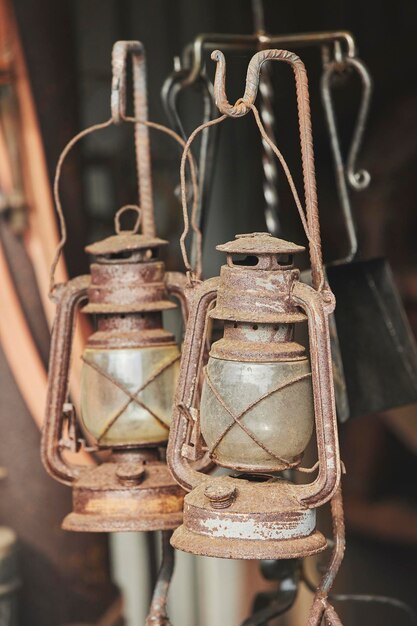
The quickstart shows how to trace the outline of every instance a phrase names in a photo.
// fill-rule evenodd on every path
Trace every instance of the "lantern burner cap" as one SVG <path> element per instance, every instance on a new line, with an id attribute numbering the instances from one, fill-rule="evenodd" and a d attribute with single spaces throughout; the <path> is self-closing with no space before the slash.
<path id="1" fill-rule="evenodd" d="M 95 256 L 120 255 L 125 252 L 128 253 L 144 250 L 154 249 L 167 244 L 168 242 L 157 237 L 142 234 L 138 234 L 138 231 L 141 219 L 141 208 L 135 205 L 126 205 L 117 211 L 115 218 L 115 228 L 116 234 L 106 238 L 98 242 L 88 245 L 85 249 L 86 252 Z M 120 222 L 120 217 L 128 211 L 133 211 L 136 215 L 136 221 L 132 230 L 122 230 Z"/>
<path id="2" fill-rule="evenodd" d="M 102 240 L 89 245 L 85 249 L 86 252 L 95 256 L 101 256 L 119 254 L 126 252 L 132 252 L 158 248 L 161 246 L 167 245 L 168 241 L 140 234 L 123 233 L 121 234 L 113 235 Z"/>
<path id="3" fill-rule="evenodd" d="M 230 254 L 277 254 L 290 255 L 303 252 L 305 249 L 304 247 L 288 241 L 274 237 L 269 233 L 262 233 L 257 232 L 249 234 L 240 234 L 236 235 L 235 240 L 216 246 L 216 250 Z"/>

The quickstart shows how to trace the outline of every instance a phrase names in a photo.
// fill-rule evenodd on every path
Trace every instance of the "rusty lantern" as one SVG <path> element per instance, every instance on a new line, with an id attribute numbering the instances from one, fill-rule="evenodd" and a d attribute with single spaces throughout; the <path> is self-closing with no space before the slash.
<path id="1" fill-rule="evenodd" d="M 328 320 L 336 302 L 325 280 L 322 267 L 307 85 L 304 66 L 298 57 L 286 51 L 268 50 L 255 55 L 249 65 L 246 93 L 233 107 L 224 95 L 225 61 L 221 52 L 212 53 L 218 62 L 215 84 L 216 103 L 223 115 L 219 122 L 227 116 L 239 117 L 253 110 L 261 64 L 270 57 L 292 64 L 296 76 L 307 217 L 303 221 L 310 245 L 313 287 L 301 282 L 299 270 L 293 265 L 293 257 L 305 248 L 265 233 L 237 235 L 234 241 L 216 247 L 228 257 L 218 277 L 195 286 L 184 344 L 168 449 L 168 464 L 179 484 L 189 492 L 185 498 L 183 524 L 173 533 L 172 546 L 187 552 L 216 557 L 255 559 L 299 558 L 320 552 L 326 547 L 325 537 L 316 529 L 316 509 L 333 496 L 341 480 Z M 197 447 L 207 450 L 214 463 L 229 470 L 228 475 L 207 476 L 197 472 L 188 462 Z M 211 346 L 201 395 L 198 388 L 210 318 L 222 321 L 223 337 Z M 318 453 L 318 466 L 307 470 L 299 465 L 315 425 Z M 308 321 L 310 359 L 294 337 L 295 325 Z M 318 471 L 316 478 L 307 484 L 296 484 L 283 472 L 290 470 Z M 303 217 L 303 211 L 297 195 L 296 202 Z M 258 115 L 259 127 L 264 132 Z"/>
<path id="2" fill-rule="evenodd" d="M 192 492 L 185 497 L 184 523 L 173 535 L 173 547 L 197 554 L 220 557 L 258 559 L 303 557 L 320 551 L 326 547 L 326 540 L 315 528 L 317 508 L 332 496 L 339 480 L 339 461 L 334 409 L 328 325 L 328 317 L 335 304 L 329 290 L 321 293 L 299 281 L 299 271 L 293 267 L 292 258 L 302 247 L 263 233 L 240 236 L 217 249 L 227 253 L 227 264 L 222 267 L 220 278 L 207 280 L 196 290 L 186 332 L 168 459 L 171 470 L 180 484 Z M 193 414 L 192 405 L 208 316 L 224 322 L 224 336 L 212 345 L 207 365 L 197 420 L 197 426 L 214 463 L 235 470 L 231 476 L 208 477 L 193 470 L 183 457 L 187 449 L 188 415 Z M 297 485 L 274 474 L 298 466 L 312 434 L 315 418 L 320 467 L 317 479 L 311 484 Z M 311 367 L 303 347 L 294 341 L 294 324 L 308 320 L 310 340 Z M 215 308 L 208 310 L 216 297 Z"/>
<path id="3" fill-rule="evenodd" d="M 164 263 L 157 258 L 157 248 L 168 243 L 158 238 L 137 233 L 139 218 L 133 231 L 121 231 L 119 222 L 120 214 L 126 207 L 116 214 L 116 230 L 117 234 L 87 247 L 86 251 L 95 257 L 90 275 L 73 279 L 59 289 L 57 309 L 52 339 L 48 386 L 47 415 L 43 433 L 42 454 L 45 467 L 54 478 L 73 487 L 73 511 L 63 522 L 63 529 L 81 531 L 158 530 L 175 528 L 181 521 L 183 492 L 173 480 L 158 450 L 167 443 L 173 396 L 178 372 L 180 352 L 172 334 L 162 328 L 162 311 L 176 307 L 167 295 L 177 295 L 186 306 L 182 294 L 185 278 L 182 273 L 165 273 Z M 81 439 L 73 407 L 66 403 L 73 328 L 77 308 L 86 301 L 81 311 L 95 316 L 97 329 L 89 338 L 82 357 L 83 363 L 81 382 L 81 421 L 85 434 L 95 443 L 93 450 L 110 452 L 110 458 L 96 467 L 82 468 L 68 463 L 63 452 L 68 447 L 79 447 Z"/>
<path id="4" fill-rule="evenodd" d="M 184 323 L 187 318 L 187 303 L 184 290 L 187 280 L 183 273 L 165 271 L 164 263 L 158 259 L 158 249 L 167 243 L 156 236 L 155 231 L 148 127 L 166 133 L 184 147 L 184 141 L 167 127 L 147 121 L 145 51 L 139 41 L 117 41 L 113 47 L 112 64 L 111 118 L 82 131 L 67 143 L 58 161 L 54 187 L 55 202 L 61 225 L 61 238 L 51 269 L 50 294 L 58 304 L 52 335 L 48 382 L 47 410 L 42 437 L 42 461 L 53 478 L 73 487 L 73 511 L 63 522 L 64 529 L 79 531 L 136 531 L 167 530 L 177 527 L 182 520 L 183 491 L 172 478 L 165 461 L 165 451 L 171 418 L 173 397 L 178 375 L 180 352 L 173 335 L 163 328 L 162 312 L 176 307 L 170 296 L 180 301 Z M 59 181 L 63 162 L 74 145 L 86 135 L 122 122 L 134 124 L 136 161 L 140 206 L 128 205 L 117 211 L 115 219 L 115 235 L 88 246 L 85 250 L 95 258 L 89 275 L 76 278 L 60 285 L 55 284 L 55 272 L 66 238 L 66 227 L 59 194 Z M 96 323 L 96 331 L 89 337 L 82 356 L 80 415 L 78 420 L 73 405 L 67 402 L 72 339 L 76 315 L 81 305 L 83 313 L 91 315 Z M 77 452 L 81 447 L 99 455 L 101 462 L 97 467 L 78 466 L 71 462 L 65 451 Z M 131 59 L 134 118 L 126 115 L 126 75 L 129 55 Z M 133 211 L 137 220 L 132 231 L 121 230 L 120 217 L 127 211 Z M 198 195 L 193 160 L 189 159 L 194 198 Z"/>

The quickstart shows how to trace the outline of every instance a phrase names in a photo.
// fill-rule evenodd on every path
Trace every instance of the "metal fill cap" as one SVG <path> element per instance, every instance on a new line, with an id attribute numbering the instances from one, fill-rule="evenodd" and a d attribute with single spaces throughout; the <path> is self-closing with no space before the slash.
<path id="1" fill-rule="evenodd" d="M 122 234 L 114 235 L 89 245 L 85 249 L 86 252 L 95 256 L 99 256 L 124 252 L 147 249 L 157 248 L 164 245 L 167 245 L 168 241 L 140 234 L 130 234 L 125 232 Z"/>
<path id="2" fill-rule="evenodd" d="M 156 248 L 168 244 L 168 242 L 159 238 L 142 234 L 138 234 L 141 216 L 141 209 L 135 205 L 126 205 L 117 211 L 115 218 L 115 228 L 116 234 L 94 243 L 86 246 L 85 251 L 90 254 L 97 256 L 101 256 L 111 254 Z M 136 221 L 132 230 L 122 230 L 120 223 L 120 216 L 127 211 L 134 211 L 137 215 Z"/>
<path id="3" fill-rule="evenodd" d="M 305 249 L 304 247 L 285 240 L 274 237 L 269 233 L 261 232 L 257 232 L 249 234 L 240 234 L 236 235 L 235 240 L 216 246 L 216 250 L 230 254 L 294 254 L 303 252 Z"/>

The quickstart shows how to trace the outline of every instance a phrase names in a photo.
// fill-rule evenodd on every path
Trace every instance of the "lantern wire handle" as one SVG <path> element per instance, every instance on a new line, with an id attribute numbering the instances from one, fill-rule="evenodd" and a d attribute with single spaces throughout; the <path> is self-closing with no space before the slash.
<path id="1" fill-rule="evenodd" d="M 181 181 L 181 198 L 183 210 L 184 226 L 183 232 L 180 238 L 180 245 L 185 267 L 190 271 L 191 267 L 186 247 L 186 239 L 189 232 L 189 227 L 190 223 L 188 215 L 186 183 L 185 164 L 188 157 L 191 145 L 196 136 L 206 128 L 223 122 L 229 115 L 223 114 L 223 115 L 203 124 L 195 129 L 188 139 L 184 149 L 181 161 L 180 175 Z M 318 245 L 310 231 L 302 204 L 291 173 L 287 163 L 283 155 L 276 145 L 267 134 L 260 117 L 258 110 L 254 104 L 248 105 L 250 106 L 261 135 L 264 140 L 270 147 L 279 160 L 286 176 L 300 217 L 305 234 L 312 248 L 315 249 L 317 255 Z M 318 271 L 321 276 L 317 290 L 323 290 L 325 286 L 324 275 L 322 271 Z M 239 101 L 235 104 L 238 105 Z"/>
<path id="2" fill-rule="evenodd" d="M 223 53 L 218 50 L 213 51 L 211 58 L 217 62 L 214 86 L 215 99 L 220 112 L 231 117 L 242 117 L 252 110 L 262 136 L 280 160 L 282 166 L 284 161 L 278 154 L 278 149 L 267 134 L 258 115 L 253 108 L 259 86 L 261 66 L 268 60 L 274 60 L 288 63 L 292 68 L 295 78 L 302 165 L 304 185 L 305 206 L 305 219 L 301 219 L 305 230 L 305 220 L 308 225 L 306 233 L 310 246 L 310 253 L 313 287 L 318 290 L 324 290 L 325 284 L 321 250 L 318 214 L 318 206 L 315 173 L 311 121 L 307 73 L 304 64 L 296 54 L 286 50 L 269 49 L 258 52 L 253 56 L 248 65 L 245 90 L 244 94 L 233 106 L 229 102 L 225 91 L 226 69 L 226 62 Z M 290 184 L 293 195 L 300 213 L 304 211 L 295 190 L 295 186 Z M 285 174 L 289 181 L 289 169 L 285 168 Z"/>
<path id="3" fill-rule="evenodd" d="M 114 221 L 115 225 L 115 231 L 118 236 L 123 233 L 130 234 L 137 234 L 140 226 L 142 214 L 142 209 L 136 205 L 129 204 L 123 206 L 116 212 Z M 126 212 L 131 210 L 137 213 L 135 224 L 131 230 L 122 229 L 120 221 L 120 217 Z"/>
<path id="4" fill-rule="evenodd" d="M 114 121 L 111 117 L 110 119 L 104 122 L 90 126 L 79 133 L 70 140 L 61 153 L 57 163 L 53 188 L 54 199 L 59 221 L 61 236 L 57 246 L 51 266 L 50 274 L 49 297 L 53 299 L 56 286 L 55 277 L 56 269 L 60 259 L 62 252 L 67 240 L 67 233 L 65 217 L 63 212 L 59 189 L 62 167 L 66 157 L 76 143 L 83 138 L 88 135 L 113 125 Z M 196 237 L 198 253 L 195 270 L 195 276 L 201 277 L 202 259 L 201 241 L 202 242 L 201 232 L 195 220 L 195 215 L 198 199 L 198 187 L 196 171 L 194 160 L 191 154 L 187 156 L 189 164 L 193 191 L 192 217 L 191 219 L 192 227 Z M 131 123 L 142 124 L 148 127 L 162 132 L 173 138 L 182 148 L 185 148 L 185 142 L 177 133 L 161 124 L 148 121 L 143 121 L 131 117 L 126 117 L 123 121 Z"/>
<path id="5" fill-rule="evenodd" d="M 147 121 L 146 92 L 146 80 L 143 48 L 141 42 L 117 42 L 113 48 L 112 64 L 113 68 L 111 99 L 111 117 L 107 121 L 93 125 L 83 130 L 72 138 L 62 150 L 57 163 L 53 187 L 53 194 L 60 227 L 61 236 L 56 248 L 50 271 L 49 297 L 53 299 L 56 286 L 55 277 L 56 269 L 67 240 L 67 229 L 59 192 L 59 186 L 62 168 L 68 154 L 81 139 L 95 132 L 123 122 L 135 124 L 135 147 L 137 172 L 140 189 L 140 198 L 142 203 L 144 194 L 151 197 L 151 188 L 150 169 L 145 165 L 149 158 L 149 143 L 147 139 L 148 135 L 140 134 L 139 130 L 141 127 L 153 129 L 164 133 L 171 137 L 184 149 L 185 141 L 173 130 L 159 123 Z M 188 159 L 193 192 L 191 223 L 195 235 L 197 252 L 194 272 L 197 277 L 201 277 L 202 261 L 202 236 L 196 220 L 196 216 L 199 192 L 195 165 L 193 157 L 189 155 Z M 134 118 L 126 115 L 126 69 L 127 55 L 129 51 L 133 51 L 134 88 L 135 114 Z M 152 235 L 153 214 L 152 206 L 147 199 L 142 207 L 142 229 L 145 234 Z M 147 205 L 149 210 L 145 211 Z"/>
<path id="6" fill-rule="evenodd" d="M 256 53 L 252 58 L 248 66 L 245 92 L 243 97 L 238 99 L 233 106 L 228 102 L 225 91 L 225 58 L 222 52 L 215 50 L 210 57 L 217 62 L 214 88 L 217 107 L 223 115 L 200 126 L 190 135 L 183 152 L 180 171 L 181 185 L 181 193 L 184 221 L 184 229 L 180 241 L 184 262 L 188 270 L 190 266 L 185 244 L 189 229 L 189 224 L 185 180 L 185 164 L 192 142 L 199 133 L 209 126 L 220 123 L 227 117 L 242 117 L 252 111 L 262 138 L 269 146 L 279 160 L 286 176 L 310 247 L 310 255 L 314 287 L 320 292 L 326 288 L 322 259 L 318 215 L 310 112 L 307 77 L 304 64 L 298 56 L 285 50 L 267 50 Z M 296 78 L 297 98 L 299 114 L 299 123 L 303 170 L 306 210 L 303 207 L 289 168 L 282 153 L 268 135 L 264 127 L 254 102 L 258 91 L 261 65 L 267 60 L 277 60 L 289 63 L 292 67 Z"/>

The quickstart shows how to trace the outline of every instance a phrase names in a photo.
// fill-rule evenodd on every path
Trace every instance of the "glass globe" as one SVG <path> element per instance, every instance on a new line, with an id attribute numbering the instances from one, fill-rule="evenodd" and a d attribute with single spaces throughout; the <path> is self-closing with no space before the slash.
<path id="1" fill-rule="evenodd" d="M 179 348 L 175 345 L 164 346 L 121 349 L 101 349 L 87 348 L 84 353 L 84 360 L 81 377 L 81 419 L 86 429 L 100 445 L 113 447 L 158 444 L 167 442 L 171 419 L 172 405 L 179 369 L 179 359 L 172 362 L 179 354 Z M 171 362 L 168 366 L 138 393 L 143 384 L 165 365 Z M 140 405 L 130 397 L 129 393 L 138 398 Z"/>

